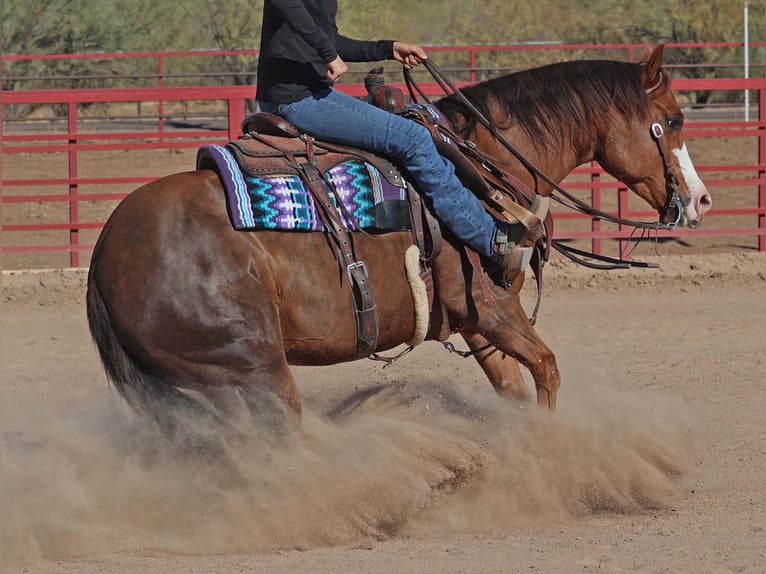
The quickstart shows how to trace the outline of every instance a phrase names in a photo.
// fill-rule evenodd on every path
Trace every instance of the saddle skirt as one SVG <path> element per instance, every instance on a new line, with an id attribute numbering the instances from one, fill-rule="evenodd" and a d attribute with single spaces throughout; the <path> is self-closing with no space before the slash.
<path id="1" fill-rule="evenodd" d="M 408 184 L 392 163 L 359 150 L 335 151 L 325 148 L 321 142 L 313 142 L 313 150 L 307 151 L 305 138 L 258 134 L 257 139 L 249 135 L 224 145 L 209 145 L 201 147 L 197 154 L 197 170 L 211 169 L 217 172 L 224 188 L 231 223 L 236 230 L 274 230 L 327 231 L 313 196 L 294 163 L 312 162 L 321 173 L 323 184 L 346 229 L 350 231 L 364 230 L 374 232 L 412 230 L 408 197 Z"/>

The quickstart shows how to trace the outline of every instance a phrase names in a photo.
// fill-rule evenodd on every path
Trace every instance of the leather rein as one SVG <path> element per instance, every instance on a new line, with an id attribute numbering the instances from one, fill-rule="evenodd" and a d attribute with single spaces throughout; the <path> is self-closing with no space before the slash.
<path id="1" fill-rule="evenodd" d="M 550 193 L 550 197 L 562 205 L 596 219 L 644 230 L 672 230 L 682 222 L 684 203 L 679 192 L 680 187 L 674 170 L 669 162 L 663 126 L 658 122 L 653 123 L 650 128 L 651 137 L 656 141 L 662 161 L 666 181 L 667 199 L 661 219 L 669 223 L 635 221 L 617 216 L 597 209 L 566 191 L 533 164 L 499 132 L 495 125 L 482 114 L 433 62 L 426 60 L 423 64 L 446 95 L 455 95 L 491 134 L 499 142 L 530 172 L 535 179 L 539 178 L 559 194 Z M 583 266 L 598 269 L 613 269 L 635 267 L 657 267 L 657 264 L 623 260 L 584 251 L 563 244 L 555 239 L 550 244 L 565 256 Z M 413 79 L 410 71 L 404 67 L 404 78 L 413 102 L 418 102 L 418 94 L 426 103 L 432 104 L 428 97 Z M 649 94 L 659 88 L 662 83 L 661 78 L 658 84 L 644 91 Z M 487 163 L 500 160 L 484 155 Z M 483 153 L 474 146 L 473 153 Z M 587 259 L 595 259 L 603 263 L 594 263 Z"/>

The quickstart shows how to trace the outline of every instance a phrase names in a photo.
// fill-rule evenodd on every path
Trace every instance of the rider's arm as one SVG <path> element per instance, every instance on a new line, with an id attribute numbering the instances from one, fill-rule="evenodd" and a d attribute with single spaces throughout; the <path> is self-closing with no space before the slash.
<path id="1" fill-rule="evenodd" d="M 338 33 L 334 25 L 334 41 L 338 54 L 345 60 L 351 62 L 370 62 L 394 59 L 394 40 L 388 40 L 366 41 L 349 38 Z"/>
<path id="2" fill-rule="evenodd" d="M 305 7 L 303 0 L 270 0 L 269 4 L 289 26 L 293 32 L 299 36 L 315 49 L 324 62 L 328 63 L 334 60 L 338 55 L 333 39 L 329 36 L 319 27 Z"/>

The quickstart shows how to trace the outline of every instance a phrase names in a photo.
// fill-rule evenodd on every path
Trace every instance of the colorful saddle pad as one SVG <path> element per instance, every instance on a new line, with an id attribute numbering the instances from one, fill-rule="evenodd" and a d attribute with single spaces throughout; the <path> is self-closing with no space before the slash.
<path id="1" fill-rule="evenodd" d="M 217 171 L 224 188 L 232 225 L 239 230 L 285 230 L 324 231 L 325 227 L 317 211 L 313 198 L 300 177 L 286 168 L 284 174 L 252 175 L 243 172 L 229 146 L 209 145 L 198 149 L 197 165 L 199 169 L 212 168 Z M 339 209 L 344 224 L 351 231 L 359 229 L 378 231 L 410 230 L 410 219 L 406 187 L 399 187 L 384 177 L 376 167 L 357 157 L 350 156 L 329 169 L 324 174 L 342 200 L 345 209 Z M 330 190 L 329 194 L 338 209 L 336 194 Z"/>

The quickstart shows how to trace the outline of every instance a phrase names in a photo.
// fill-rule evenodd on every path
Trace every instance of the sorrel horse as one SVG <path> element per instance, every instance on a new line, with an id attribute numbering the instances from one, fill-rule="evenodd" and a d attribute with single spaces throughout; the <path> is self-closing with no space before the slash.
<path id="1" fill-rule="evenodd" d="M 87 308 L 90 329 L 108 377 L 131 407 L 162 424 L 174 404 L 192 404 L 224 421 L 236 409 L 256 418 L 278 412 L 281 418 L 300 420 L 301 402 L 289 365 L 330 365 L 355 359 L 357 334 L 349 284 L 324 233 L 238 232 L 231 227 L 218 174 L 209 169 L 169 175 L 134 191 L 118 206 L 106 224 L 94 250 L 88 279 Z M 683 116 L 662 70 L 662 46 L 648 53 L 640 64 L 605 61 L 563 63 L 513 74 L 473 86 L 464 91 L 525 156 L 558 183 L 578 165 L 594 159 L 662 214 L 666 207 L 668 166 L 677 174 L 684 219 L 696 227 L 712 203 L 688 156 L 681 133 Z M 490 342 L 499 352 L 478 352 L 477 359 L 499 394 L 520 394 L 517 360 L 533 374 L 539 405 L 554 409 L 560 378 L 554 354 L 538 336 L 522 308 L 517 290 L 491 285 L 492 297 L 487 297 L 461 246 L 448 237 L 432 266 L 435 295 L 445 312 L 441 325 L 432 325 L 429 332 L 460 333 L 473 350 Z M 415 307 L 403 264 L 406 249 L 413 243 L 409 231 L 378 235 L 354 234 L 356 253 L 365 261 L 379 316 L 378 351 L 391 350 L 411 338 L 415 327 Z M 480 125 L 474 125 L 456 98 L 448 96 L 437 104 L 462 134 L 493 155 L 504 159 L 515 175 L 534 187 L 532 176 Z M 650 130 L 653 123 L 664 126 L 667 154 L 661 154 Z M 538 193 L 550 193 L 550 186 L 538 186 Z"/>

